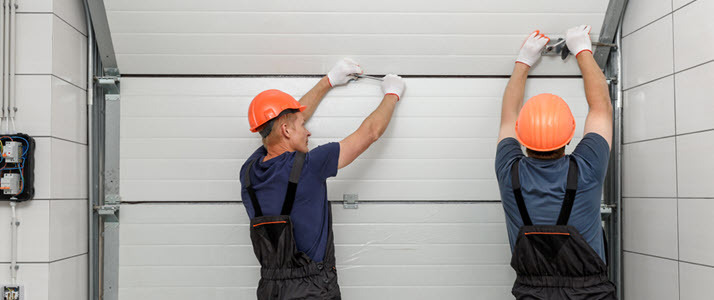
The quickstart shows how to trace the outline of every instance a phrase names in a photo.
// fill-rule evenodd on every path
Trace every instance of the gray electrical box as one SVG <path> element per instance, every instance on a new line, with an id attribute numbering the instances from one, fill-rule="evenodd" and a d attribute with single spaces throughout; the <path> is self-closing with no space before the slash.
<path id="1" fill-rule="evenodd" d="M 6 286 L 2 286 L 2 297 L 0 300 L 23 300 L 24 298 L 22 294 L 24 291 L 22 286 L 18 285 L 10 285 Z"/>
<path id="2" fill-rule="evenodd" d="M 3 147 L 3 157 L 7 163 L 20 163 L 22 159 L 22 143 L 13 141 L 6 141 Z"/>
<path id="3" fill-rule="evenodd" d="M 20 182 L 21 176 L 17 173 L 5 173 L 0 180 L 0 187 L 5 195 L 15 195 L 20 193 Z"/>

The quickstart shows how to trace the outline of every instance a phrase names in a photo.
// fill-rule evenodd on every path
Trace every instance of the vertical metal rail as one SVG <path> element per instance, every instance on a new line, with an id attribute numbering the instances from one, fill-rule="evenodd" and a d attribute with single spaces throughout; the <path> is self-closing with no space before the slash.
<path id="1" fill-rule="evenodd" d="M 606 234 L 609 239 L 608 249 L 609 257 L 608 263 L 610 278 L 618 286 L 618 298 L 622 298 L 623 293 L 622 278 L 622 197 L 621 192 L 622 176 L 621 171 L 622 149 L 622 102 L 621 35 L 622 20 L 629 0 L 610 0 L 608 6 L 600 33 L 599 42 L 603 43 L 616 44 L 617 48 L 603 47 L 597 47 L 594 52 L 595 60 L 604 72 L 609 83 L 611 100 L 613 105 L 613 129 L 612 150 L 605 185 L 605 206 L 611 212 L 604 218 Z"/>
<path id="2" fill-rule="evenodd" d="M 622 253 L 621 249 L 622 241 L 622 203 L 621 191 L 622 177 L 621 173 L 622 143 L 622 92 L 620 35 L 621 29 L 618 29 L 616 41 L 617 46 L 616 51 L 611 51 L 604 72 L 609 81 L 610 95 L 613 107 L 613 127 L 612 148 L 605 185 L 605 206 L 609 209 L 610 213 L 606 215 L 604 219 L 606 232 L 609 242 L 607 251 L 610 253 L 608 263 L 610 276 L 611 280 L 617 284 L 619 297 L 620 299 L 622 295 Z"/>
<path id="3" fill-rule="evenodd" d="M 118 74 L 118 69 L 105 69 L 105 76 L 99 80 L 106 92 L 104 96 L 105 121 L 104 176 L 104 201 L 102 206 L 98 208 L 98 213 L 103 216 L 103 276 L 102 283 L 103 287 L 102 300 L 118 300 L 119 266 L 119 223 L 120 187 L 119 183 L 120 171 L 120 106 Z"/>
<path id="4" fill-rule="evenodd" d="M 96 266 L 91 272 L 97 272 L 93 277 L 96 286 L 92 292 L 98 294 L 98 299 L 118 300 L 119 270 L 119 215 L 120 193 L 119 179 L 120 111 L 120 75 L 113 46 L 104 4 L 104 0 L 84 0 L 86 9 L 89 13 L 91 27 L 94 33 L 95 61 L 96 86 L 92 108 L 93 120 L 92 136 L 94 143 L 91 155 L 94 160 L 92 174 L 96 175 L 95 180 L 92 185 L 95 190 L 96 203 L 93 203 L 92 225 L 96 225 L 93 233 L 96 238 L 95 258 L 91 258 Z"/>
<path id="5" fill-rule="evenodd" d="M 615 182 L 615 198 L 617 209 L 615 214 L 616 220 L 614 225 L 615 227 L 616 238 L 614 242 L 614 248 L 618 256 L 617 263 L 614 267 L 615 274 L 617 274 L 615 279 L 618 287 L 618 298 L 622 299 L 624 294 L 623 280 L 622 255 L 622 165 L 622 142 L 623 122 L 622 118 L 623 112 L 623 97 L 622 74 L 622 55 L 621 44 L 622 26 L 619 26 L 616 41 L 618 49 L 616 53 L 617 57 L 617 76 L 618 80 L 617 89 L 617 97 L 615 109 L 615 127 L 617 134 L 616 145 Z"/>
<path id="6" fill-rule="evenodd" d="M 98 183 L 102 177 L 99 176 L 100 170 L 99 158 L 98 153 L 103 149 L 97 129 L 102 127 L 98 123 L 103 122 L 103 118 L 99 114 L 94 99 L 100 99 L 95 93 L 101 93 L 101 89 L 95 89 L 95 74 L 101 74 L 101 62 L 96 54 L 97 51 L 94 40 L 94 32 L 91 23 L 91 17 L 87 3 L 84 1 L 85 16 L 87 31 L 87 84 L 86 88 L 87 114 L 88 158 L 88 199 L 87 203 L 88 225 L 88 263 L 87 267 L 88 277 L 88 299 L 93 300 L 99 299 L 99 290 L 96 284 L 99 273 L 98 269 L 100 265 L 97 256 L 97 251 L 99 244 L 99 217 L 95 212 L 94 207 L 99 205 L 99 187 Z"/>

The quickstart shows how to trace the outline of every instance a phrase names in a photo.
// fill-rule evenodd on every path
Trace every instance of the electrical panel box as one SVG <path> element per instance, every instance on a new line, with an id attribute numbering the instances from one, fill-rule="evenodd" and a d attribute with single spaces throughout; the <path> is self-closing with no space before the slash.
<path id="1" fill-rule="evenodd" d="M 16 285 L 13 285 L 9 286 L 3 286 L 2 289 L 2 297 L 0 300 L 23 300 L 22 293 L 23 291 L 22 286 Z"/>
<path id="2" fill-rule="evenodd" d="M 0 158 L 0 190 L 3 190 L 0 194 L 0 200 L 19 201 L 31 200 L 34 196 L 34 163 L 35 141 L 32 137 L 26 134 L 18 133 L 0 136 L 0 147 L 2 155 Z"/>

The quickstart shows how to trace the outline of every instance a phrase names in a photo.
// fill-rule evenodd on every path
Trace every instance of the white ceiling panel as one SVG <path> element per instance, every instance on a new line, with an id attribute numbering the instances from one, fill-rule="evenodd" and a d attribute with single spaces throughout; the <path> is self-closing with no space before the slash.
<path id="1" fill-rule="evenodd" d="M 326 0 L 286 1 L 207 0 L 201 1 L 177 0 L 105 0 L 115 49 L 122 74 L 324 74 L 341 57 L 351 57 L 360 62 L 367 74 L 397 73 L 404 75 L 508 75 L 523 40 L 532 30 L 538 29 L 553 37 L 560 37 L 567 28 L 581 24 L 593 25 L 593 40 L 600 31 L 608 0 L 564 0 L 542 1 L 527 0 L 451 1 L 397 0 L 330 1 Z M 563 62 L 554 57 L 546 57 L 531 73 L 545 75 L 579 75 L 576 63 L 572 58 Z"/>

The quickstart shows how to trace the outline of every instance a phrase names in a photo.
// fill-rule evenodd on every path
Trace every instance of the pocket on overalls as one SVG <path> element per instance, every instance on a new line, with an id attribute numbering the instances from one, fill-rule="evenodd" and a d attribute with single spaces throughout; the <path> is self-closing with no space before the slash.
<path id="1" fill-rule="evenodd" d="M 557 257 L 562 247 L 571 239 L 570 233 L 564 232 L 526 232 L 524 234 L 530 244 L 547 259 L 552 261 Z"/>
<path id="2" fill-rule="evenodd" d="M 272 221 L 268 222 L 264 222 L 253 225 L 253 229 L 260 235 L 267 239 L 271 244 L 274 249 L 277 247 L 279 240 L 288 224 L 287 225 L 287 221 Z"/>

